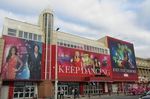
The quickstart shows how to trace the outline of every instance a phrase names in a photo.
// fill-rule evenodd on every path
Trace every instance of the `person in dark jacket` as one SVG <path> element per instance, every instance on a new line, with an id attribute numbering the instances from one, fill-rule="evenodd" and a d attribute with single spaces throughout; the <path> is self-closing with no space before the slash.
<path id="1" fill-rule="evenodd" d="M 39 51 L 39 47 L 36 43 L 34 46 L 34 50 L 33 48 L 34 52 L 30 54 L 29 55 L 28 61 L 30 73 L 30 79 L 40 79 L 41 77 L 41 53 Z"/>

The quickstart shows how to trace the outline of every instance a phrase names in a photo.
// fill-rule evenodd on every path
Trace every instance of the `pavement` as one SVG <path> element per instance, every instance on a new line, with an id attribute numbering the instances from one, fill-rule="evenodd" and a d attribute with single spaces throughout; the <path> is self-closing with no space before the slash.
<path id="1" fill-rule="evenodd" d="M 132 96 L 134 95 L 126 95 L 122 94 L 118 95 L 116 94 L 112 94 L 114 95 L 102 95 L 98 96 L 100 95 L 94 96 L 89 96 L 91 97 L 85 96 L 80 96 L 80 98 L 75 98 L 78 99 L 139 99 L 139 96 L 134 96 L 136 95 Z M 72 95 L 72 98 L 70 95 L 69 97 L 65 97 L 65 99 L 74 99 Z"/>

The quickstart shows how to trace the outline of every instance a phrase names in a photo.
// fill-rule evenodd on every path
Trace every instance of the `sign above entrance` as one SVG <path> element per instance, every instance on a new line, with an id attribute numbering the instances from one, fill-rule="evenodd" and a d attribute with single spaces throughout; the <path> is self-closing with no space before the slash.
<path id="1" fill-rule="evenodd" d="M 99 75 L 106 75 L 104 76 L 109 77 L 111 74 L 111 68 L 110 59 L 110 55 L 103 54 L 91 52 L 75 49 L 63 47 L 59 46 L 58 49 L 58 67 L 58 75 L 61 76 L 74 76 L 83 77 Z"/>

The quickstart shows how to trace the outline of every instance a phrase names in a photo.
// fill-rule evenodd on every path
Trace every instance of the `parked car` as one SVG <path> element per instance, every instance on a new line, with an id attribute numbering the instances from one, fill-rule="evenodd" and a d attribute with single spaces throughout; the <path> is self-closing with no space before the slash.
<path id="1" fill-rule="evenodd" d="M 142 94 L 139 99 L 150 99 L 150 89 L 149 91 Z"/>

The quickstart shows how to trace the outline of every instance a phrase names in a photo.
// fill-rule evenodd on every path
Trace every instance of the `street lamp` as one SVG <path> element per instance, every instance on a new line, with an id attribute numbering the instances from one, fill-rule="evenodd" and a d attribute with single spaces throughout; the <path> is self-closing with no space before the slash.
<path id="1" fill-rule="evenodd" d="M 57 57 L 57 52 L 58 54 L 57 50 L 58 52 L 57 48 L 58 50 L 57 41 L 57 32 L 56 34 L 56 56 L 55 60 L 56 58 L 55 69 L 55 99 L 57 99 L 58 87 L 58 70 Z M 57 28 L 56 31 L 57 31 L 61 28 Z"/>

